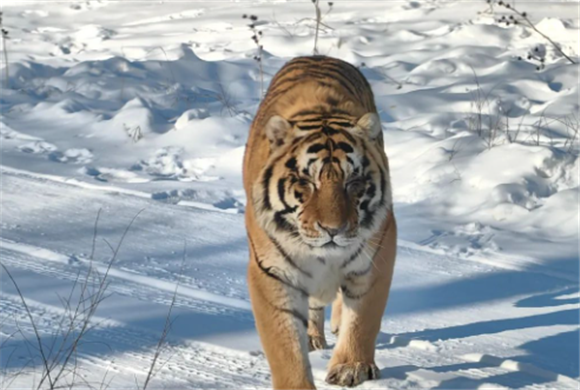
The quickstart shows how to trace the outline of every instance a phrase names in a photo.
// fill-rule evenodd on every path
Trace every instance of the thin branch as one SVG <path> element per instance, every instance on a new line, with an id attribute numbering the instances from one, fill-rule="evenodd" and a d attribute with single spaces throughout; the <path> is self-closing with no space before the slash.
<path id="1" fill-rule="evenodd" d="M 520 12 L 514 7 L 507 3 L 499 1 L 501 2 L 499 4 L 503 6 L 519 16 L 523 20 L 527 23 L 527 25 L 544 38 L 563 56 L 572 64 L 577 64 L 572 58 L 565 54 L 563 50 L 559 46 L 556 42 L 555 42 L 548 36 L 540 31 L 531 21 L 528 17 L 528 14 L 525 12 Z"/>
<path id="2" fill-rule="evenodd" d="M 312 3 L 314 3 L 316 18 L 316 26 L 314 44 L 313 54 L 318 54 L 318 50 L 317 46 L 320 27 L 322 15 L 321 17 L 321 11 L 319 5 L 319 0 L 316 0 Z"/>
<path id="3" fill-rule="evenodd" d="M 0 11 L 0 34 L 2 38 L 3 47 L 3 51 L 5 63 L 5 78 L 6 88 L 8 89 L 10 88 L 9 77 L 9 66 L 8 55 L 7 42 L 9 38 L 9 34 L 8 30 L 5 29 L 3 23 L 3 12 Z"/>
<path id="4" fill-rule="evenodd" d="M 171 302 L 168 311 L 165 321 L 165 325 L 160 338 L 157 345 L 153 360 L 151 364 L 144 384 L 142 390 L 146 390 L 149 383 L 153 376 L 154 369 L 158 359 L 161 353 L 162 348 L 169 333 L 172 325 L 171 314 L 176 301 L 178 289 L 180 284 L 180 277 L 183 273 L 183 269 L 187 256 L 187 242 L 184 240 L 183 256 L 179 274 Z"/>
<path id="5" fill-rule="evenodd" d="M 140 209 L 132 219 L 125 229 L 117 246 L 113 255 L 108 264 L 105 272 L 98 286 L 96 294 L 91 297 L 89 311 L 82 320 L 82 326 L 77 336 L 74 340 L 64 361 L 55 379 L 55 381 L 59 379 L 71 358 L 76 351 L 81 340 L 90 329 L 89 325 L 92 317 L 96 311 L 99 305 L 105 297 L 104 295 L 108 285 L 106 282 L 111 268 L 116 259 L 120 249 L 128 232 L 137 218 L 145 209 Z M 87 281 L 91 275 L 87 274 Z"/>
<path id="6" fill-rule="evenodd" d="M 16 289 L 22 303 L 33 328 L 33 329 L 44 366 L 47 372 L 46 374 L 51 388 L 54 387 L 54 383 L 49 371 L 48 360 L 45 354 L 44 349 L 40 335 L 37 327 L 31 312 L 21 291 L 18 285 L 10 272 L 4 264 L 0 262 L 0 266 L 4 269 L 12 283 Z"/>
<path id="7" fill-rule="evenodd" d="M 102 208 L 99 208 L 95 221 L 94 226 L 91 254 L 90 255 L 89 260 L 93 260 L 95 251 L 96 241 L 97 236 L 98 232 L 98 224 Z"/>

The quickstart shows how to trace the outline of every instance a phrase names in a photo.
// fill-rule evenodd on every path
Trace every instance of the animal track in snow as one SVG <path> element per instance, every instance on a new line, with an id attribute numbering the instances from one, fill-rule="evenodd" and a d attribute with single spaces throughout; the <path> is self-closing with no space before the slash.
<path id="1" fill-rule="evenodd" d="M 19 150 L 25 153 L 38 154 L 42 154 L 54 152 L 58 149 L 55 145 L 44 141 L 35 141 L 33 142 L 27 143 L 18 147 Z"/>

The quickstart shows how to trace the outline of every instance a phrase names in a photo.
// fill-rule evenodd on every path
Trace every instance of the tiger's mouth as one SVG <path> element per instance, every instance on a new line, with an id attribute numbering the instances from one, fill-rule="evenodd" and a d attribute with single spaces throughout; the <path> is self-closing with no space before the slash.
<path id="1" fill-rule="evenodd" d="M 349 238 L 341 236 L 328 237 L 310 237 L 304 234 L 300 234 L 301 239 L 304 244 L 313 249 L 317 248 L 331 250 L 346 249 L 354 245 L 359 241 L 359 237 L 353 237 Z"/>

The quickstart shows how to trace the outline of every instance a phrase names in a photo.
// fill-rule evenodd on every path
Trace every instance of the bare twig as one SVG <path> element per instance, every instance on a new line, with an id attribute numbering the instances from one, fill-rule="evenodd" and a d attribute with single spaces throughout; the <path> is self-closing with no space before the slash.
<path id="1" fill-rule="evenodd" d="M 222 105 L 222 111 L 226 108 L 230 116 L 235 116 L 236 111 L 232 102 L 232 98 L 230 94 L 224 87 L 222 83 L 219 83 L 218 88 L 219 86 L 219 93 L 216 94 L 216 98 Z M 263 95 L 263 74 L 261 70 L 261 90 Z M 260 68 L 261 66 L 261 60 L 260 62 Z"/>
<path id="2" fill-rule="evenodd" d="M 503 17 L 498 21 L 505 23 L 509 26 L 511 24 L 522 24 L 522 22 L 529 27 L 534 31 L 545 39 L 564 57 L 572 64 L 577 64 L 572 58 L 565 54 L 559 45 L 555 42 L 547 35 L 540 31 L 533 23 L 529 18 L 527 12 L 521 12 L 512 5 L 508 3 L 504 0 L 499 0 L 498 5 L 502 6 L 517 15 L 520 18 L 518 19 L 511 16 L 508 18 Z"/>
<path id="3" fill-rule="evenodd" d="M 165 324 L 158 342 L 153 359 L 151 364 L 145 381 L 142 390 L 146 390 L 148 385 L 154 374 L 154 370 L 161 353 L 167 337 L 170 331 L 172 323 L 171 317 L 172 311 L 176 301 L 177 296 L 177 292 L 180 284 L 180 277 L 182 274 L 187 255 L 187 243 L 188 242 L 184 241 L 183 256 L 180 271 L 172 298 L 165 321 Z"/>
<path id="4" fill-rule="evenodd" d="M 318 47 L 318 41 L 320 29 L 320 26 L 322 26 L 332 30 L 332 27 L 329 26 L 322 22 L 323 16 L 320 7 L 320 0 L 312 0 L 315 10 L 315 30 L 314 43 L 313 54 L 315 55 L 319 54 Z M 328 2 L 328 6 L 329 6 L 328 10 L 324 16 L 328 15 L 332 10 L 333 2 Z"/>
<path id="5" fill-rule="evenodd" d="M 460 150 L 460 148 L 458 148 L 458 146 L 462 140 L 462 138 L 460 138 L 456 140 L 452 146 L 451 151 L 450 149 L 449 154 L 448 161 L 450 161 L 451 162 Z"/>
<path id="6" fill-rule="evenodd" d="M 373 68 L 375 69 L 382 75 L 386 78 L 391 81 L 395 84 L 397 85 L 397 89 L 401 89 L 403 86 L 403 84 L 399 82 L 399 81 L 388 75 L 385 70 L 381 67 L 376 67 L 378 68 Z M 367 67 L 365 62 L 361 62 L 359 68 L 363 68 Z"/>
<path id="7" fill-rule="evenodd" d="M 262 31 L 257 29 L 258 16 L 254 15 L 247 16 L 245 13 L 242 17 L 245 19 L 248 18 L 252 21 L 248 26 L 253 34 L 251 38 L 257 46 L 257 54 L 253 58 L 258 64 L 260 76 L 260 98 L 264 97 L 264 84 L 263 77 L 264 73 L 263 68 L 263 46 L 261 42 Z"/>
<path id="8" fill-rule="evenodd" d="M 129 126 L 125 123 L 123 123 L 123 126 L 124 130 L 129 138 L 131 138 L 136 144 L 141 138 L 142 140 L 143 136 L 141 128 L 139 125 L 133 126 Z"/>
<path id="9" fill-rule="evenodd" d="M 108 284 L 107 278 L 111 268 L 116 259 L 118 254 L 127 234 L 138 216 L 145 210 L 141 209 L 132 219 L 125 229 L 113 254 L 107 265 L 106 271 L 99 281 L 96 292 L 88 298 L 88 310 L 80 312 L 82 313 L 80 328 L 76 336 L 73 340 L 70 347 L 66 350 L 63 362 L 60 369 L 55 377 L 55 383 L 63 374 L 71 358 L 74 356 L 81 341 L 92 327 L 89 326 L 94 315 L 100 303 L 106 298 L 105 294 Z M 91 274 L 88 272 L 85 285 L 88 284 Z M 84 290 L 80 297 L 84 299 Z"/>
<path id="10" fill-rule="evenodd" d="M 106 292 L 109 284 L 108 277 L 112 266 L 128 233 L 134 222 L 143 210 L 139 211 L 132 219 L 124 231 L 116 247 L 112 249 L 112 255 L 103 274 L 99 274 L 92 264 L 95 248 L 96 237 L 98 233 L 98 222 L 101 210 L 98 211 L 94 227 L 93 247 L 87 272 L 82 281 L 78 272 L 68 297 L 59 297 L 63 307 L 63 313 L 58 324 L 56 333 L 52 335 L 53 339 L 49 348 L 43 343 L 36 323 L 29 307 L 17 283 L 4 264 L 0 264 L 14 285 L 26 312 L 36 340 L 35 342 L 30 341 L 20 327 L 16 319 L 16 325 L 25 342 L 29 355 L 33 357 L 38 353 L 42 362 L 43 368 L 40 379 L 34 386 L 38 389 L 48 387 L 49 389 L 72 388 L 80 384 L 89 388 L 93 387 L 80 373 L 78 354 L 80 346 L 87 344 L 84 340 L 87 334 L 99 324 L 93 318 L 101 302 L 109 296 Z M 78 297 L 72 305 L 73 297 L 78 291 Z"/>
<path id="11" fill-rule="evenodd" d="M 321 22 L 321 11 L 319 5 L 319 0 L 313 0 L 314 8 L 315 6 L 316 24 L 314 43 L 313 54 L 318 54 L 318 47 L 317 49 L 319 31 Z"/>
<path id="12" fill-rule="evenodd" d="M 461 172 L 457 169 L 457 167 L 454 162 L 451 162 L 452 166 L 453 165 L 455 177 L 454 179 L 450 181 L 450 184 L 456 181 L 460 181 L 462 180 L 462 176 Z"/>
<path id="13" fill-rule="evenodd" d="M 94 225 L 93 234 L 92 247 L 90 255 L 89 260 L 93 261 L 95 251 L 96 241 L 98 233 L 98 224 L 102 208 L 99 208 L 95 221 Z"/>
<path id="14" fill-rule="evenodd" d="M 7 42 L 9 38 L 9 34 L 8 30 L 5 29 L 3 25 L 3 12 L 0 12 L 0 34 L 2 38 L 4 58 L 5 62 L 5 77 L 6 89 L 10 88 L 9 77 L 9 68 L 8 55 Z"/>
<path id="15" fill-rule="evenodd" d="M 495 140 L 503 125 L 501 115 L 496 115 L 492 113 L 491 105 L 489 97 L 498 84 L 494 85 L 490 90 L 485 93 L 483 93 L 478 77 L 473 67 L 471 67 L 476 85 L 475 92 L 472 92 L 472 100 L 471 105 L 475 108 L 475 113 L 468 117 L 468 125 L 470 130 L 475 132 L 481 138 L 489 150 L 495 145 Z M 487 134 L 484 134 L 484 120 L 487 120 Z M 483 114 L 487 111 L 487 115 Z"/>
<path id="16" fill-rule="evenodd" d="M 0 265 L 4 270 L 15 287 L 22 304 L 26 312 L 31 325 L 33 329 L 37 344 L 39 352 L 41 356 L 42 362 L 46 371 L 46 376 L 51 388 L 55 387 L 54 386 L 54 382 L 49 369 L 49 365 L 47 356 L 45 352 L 41 337 L 32 314 L 20 289 L 19 286 L 6 266 L 1 262 Z"/>
<path id="17" fill-rule="evenodd" d="M 551 118 L 552 120 L 560 123 L 565 126 L 567 134 L 566 140 L 563 147 L 567 153 L 571 152 L 575 145 L 575 143 L 579 137 L 580 129 L 580 117 L 576 113 L 572 113 L 562 118 Z"/>
<path id="18" fill-rule="evenodd" d="M 220 113 L 223 113 L 224 110 L 227 110 L 229 115 L 233 116 L 239 113 L 234 100 L 230 92 L 224 87 L 223 82 L 218 84 L 219 92 L 213 92 L 213 91 L 201 93 L 200 92 L 199 96 L 207 98 L 212 99 L 222 104 L 222 107 Z"/>
<path id="19" fill-rule="evenodd" d="M 536 123 L 535 125 L 536 129 L 536 145 L 539 146 L 540 144 L 540 140 L 541 128 L 544 118 L 543 114 Z"/>
<path id="20" fill-rule="evenodd" d="M 272 19 L 273 19 L 275 24 L 282 30 L 290 37 L 294 37 L 295 34 L 287 29 L 283 24 L 278 21 L 274 9 L 272 12 Z"/>
<path id="21" fill-rule="evenodd" d="M 517 14 L 525 20 L 528 25 L 537 33 L 550 42 L 551 45 L 563 56 L 572 64 L 576 64 L 576 62 L 563 51 L 557 43 L 556 43 L 549 37 L 536 28 L 536 27 L 529 19 L 526 15 L 525 13 L 522 13 L 516 10 L 512 7 L 507 7 L 511 10 Z"/>
<path id="22" fill-rule="evenodd" d="M 517 128 L 514 136 L 512 137 L 514 138 L 509 137 L 508 139 L 510 143 L 515 142 L 517 142 L 518 137 L 521 131 L 522 126 L 523 122 L 526 117 L 526 115 L 523 115 L 521 118 Z"/>
<path id="23" fill-rule="evenodd" d="M 157 47 L 163 52 L 166 62 L 168 70 L 169 69 L 171 76 L 173 85 L 174 84 L 176 84 L 176 80 L 175 75 L 170 64 L 172 63 L 170 62 L 166 52 L 163 47 L 159 46 Z"/>

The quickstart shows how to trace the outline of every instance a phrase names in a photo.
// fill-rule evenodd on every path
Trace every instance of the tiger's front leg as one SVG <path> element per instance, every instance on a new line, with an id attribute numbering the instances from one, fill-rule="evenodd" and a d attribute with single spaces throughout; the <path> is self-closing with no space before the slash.
<path id="1" fill-rule="evenodd" d="M 381 241 L 381 246 L 375 256 L 367 274 L 358 273 L 356 277 L 347 278 L 341 289 L 341 293 L 338 299 L 342 298 L 340 314 L 340 323 L 337 343 L 329 365 L 326 381 L 331 384 L 350 387 L 355 386 L 365 381 L 379 378 L 380 373 L 375 363 L 375 342 L 380 329 L 382 316 L 387 302 L 394 269 L 396 250 L 396 226 L 393 220 Z"/>
<path id="2" fill-rule="evenodd" d="M 309 349 L 307 333 L 308 321 L 308 297 L 304 291 L 286 284 L 268 269 L 260 267 L 260 263 L 254 258 L 250 260 L 248 272 L 248 282 L 251 301 L 258 331 L 272 374 L 273 389 L 315 389 L 308 354 Z"/>
<path id="3" fill-rule="evenodd" d="M 324 331 L 325 311 L 325 304 L 317 299 L 311 297 L 309 300 L 309 318 L 307 331 L 309 343 L 309 351 L 327 349 L 327 344 Z"/>

